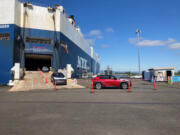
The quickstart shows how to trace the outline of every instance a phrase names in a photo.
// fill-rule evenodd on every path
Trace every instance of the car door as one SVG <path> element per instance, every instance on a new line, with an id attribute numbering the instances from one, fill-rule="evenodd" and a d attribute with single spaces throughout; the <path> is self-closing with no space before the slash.
<path id="1" fill-rule="evenodd" d="M 109 87 L 114 87 L 113 80 L 114 82 L 114 78 L 110 75 L 106 80 L 106 86 Z"/>
<path id="2" fill-rule="evenodd" d="M 118 78 L 114 76 L 113 86 L 118 87 L 120 87 L 120 79 L 118 79 Z"/>
<path id="3" fill-rule="evenodd" d="M 101 82 L 103 86 L 104 87 L 110 86 L 109 85 L 109 76 L 107 75 L 103 75 L 101 76 L 100 77 Z"/>
<path id="4" fill-rule="evenodd" d="M 114 87 L 119 87 L 120 85 L 120 81 L 114 76 L 110 76 L 109 82 L 109 86 Z"/>

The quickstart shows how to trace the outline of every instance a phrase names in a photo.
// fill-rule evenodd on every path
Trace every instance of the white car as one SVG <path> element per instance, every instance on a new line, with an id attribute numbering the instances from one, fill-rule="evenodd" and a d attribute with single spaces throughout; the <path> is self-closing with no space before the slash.
<path id="1" fill-rule="evenodd" d="M 132 79 L 142 79 L 142 75 L 135 75 L 133 76 L 129 77 Z"/>
<path id="2" fill-rule="evenodd" d="M 54 84 L 56 80 L 56 85 L 66 85 L 67 83 L 67 78 L 61 73 L 53 73 L 51 76 L 51 82 Z"/>

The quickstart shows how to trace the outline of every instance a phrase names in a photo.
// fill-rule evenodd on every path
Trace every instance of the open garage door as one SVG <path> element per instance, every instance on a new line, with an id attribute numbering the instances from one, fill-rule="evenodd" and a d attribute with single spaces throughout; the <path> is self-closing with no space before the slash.
<path id="1" fill-rule="evenodd" d="M 43 66 L 47 66 L 48 68 L 51 67 L 51 55 L 38 55 L 26 54 L 25 57 L 25 67 L 27 71 L 37 71 L 38 68 L 42 69 Z"/>

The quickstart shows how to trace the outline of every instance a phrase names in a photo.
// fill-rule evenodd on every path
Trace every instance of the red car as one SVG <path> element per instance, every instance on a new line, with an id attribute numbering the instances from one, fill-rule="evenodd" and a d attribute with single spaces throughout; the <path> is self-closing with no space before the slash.
<path id="1" fill-rule="evenodd" d="M 98 76 L 92 79 L 93 83 L 93 85 L 96 89 L 100 89 L 104 87 L 116 87 L 124 89 L 128 89 L 129 85 L 129 82 L 131 87 L 132 85 L 131 81 L 130 81 L 127 79 L 117 79 L 115 76 L 111 75 L 101 75 L 99 76 Z"/>

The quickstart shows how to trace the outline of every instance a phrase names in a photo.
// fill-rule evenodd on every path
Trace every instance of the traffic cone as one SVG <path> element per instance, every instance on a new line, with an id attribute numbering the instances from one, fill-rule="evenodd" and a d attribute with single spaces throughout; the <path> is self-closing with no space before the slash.
<path id="1" fill-rule="evenodd" d="M 156 89 L 156 82 L 154 77 L 154 92 Z"/>
<path id="2" fill-rule="evenodd" d="M 45 83 L 47 84 L 47 76 L 45 79 Z"/>
<path id="3" fill-rule="evenodd" d="M 89 88 L 88 83 L 88 78 L 86 81 L 86 87 Z"/>
<path id="4" fill-rule="evenodd" d="M 54 91 L 56 91 L 56 79 L 54 82 Z"/>
<path id="5" fill-rule="evenodd" d="M 131 92 L 131 85 L 130 87 L 131 83 L 129 79 L 128 86 L 128 92 Z"/>

